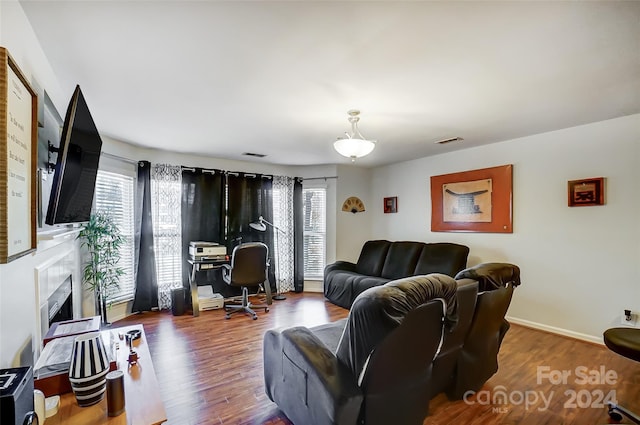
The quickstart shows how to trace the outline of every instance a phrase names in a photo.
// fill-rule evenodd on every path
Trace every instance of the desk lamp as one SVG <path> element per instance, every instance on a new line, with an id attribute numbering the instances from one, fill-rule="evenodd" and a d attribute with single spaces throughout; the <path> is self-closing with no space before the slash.
<path id="1" fill-rule="evenodd" d="M 278 240 L 278 236 L 280 232 L 284 234 L 285 232 L 278 227 L 263 218 L 263 216 L 260 216 L 257 222 L 253 222 L 249 224 L 252 229 L 263 232 L 267 229 L 266 225 L 268 225 L 275 230 L 275 237 L 276 241 L 275 246 L 279 248 Z M 280 279 L 279 268 L 279 261 L 277 257 L 277 250 L 276 248 L 274 257 L 276 261 L 276 293 L 271 299 L 278 300 L 283 300 L 287 297 L 280 293 L 279 277 Z"/>

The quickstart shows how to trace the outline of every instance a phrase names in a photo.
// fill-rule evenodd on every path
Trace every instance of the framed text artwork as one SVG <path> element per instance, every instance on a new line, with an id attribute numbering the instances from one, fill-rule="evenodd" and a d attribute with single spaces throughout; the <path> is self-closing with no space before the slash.
<path id="1" fill-rule="evenodd" d="M 6 49 L 0 47 L 0 218 L 0 263 L 6 263 L 34 251 L 37 243 L 36 226 L 36 177 L 37 155 L 37 95 Z"/>
<path id="2" fill-rule="evenodd" d="M 431 225 L 431 231 L 449 232 L 453 231 L 470 232 L 513 233 L 512 218 L 512 164 L 501 166 L 436 176 L 431 176 L 431 202 L 432 206 Z"/>
<path id="3" fill-rule="evenodd" d="M 397 197 L 385 197 L 384 200 L 384 213 L 397 213 Z"/>
<path id="4" fill-rule="evenodd" d="M 604 178 L 601 177 L 587 179 L 568 181 L 568 207 L 581 206 L 587 206 L 604 205 Z"/>

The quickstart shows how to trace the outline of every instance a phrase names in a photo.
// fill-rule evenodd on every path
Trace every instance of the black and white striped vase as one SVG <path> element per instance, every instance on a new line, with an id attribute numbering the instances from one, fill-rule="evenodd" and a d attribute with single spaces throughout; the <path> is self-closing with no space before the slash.
<path id="1" fill-rule="evenodd" d="M 77 336 L 74 342 L 69 371 L 69 380 L 79 406 L 84 407 L 92 405 L 103 399 L 106 387 L 106 376 L 109 371 L 109 361 L 107 353 L 104 346 L 100 332 L 92 332 Z"/>

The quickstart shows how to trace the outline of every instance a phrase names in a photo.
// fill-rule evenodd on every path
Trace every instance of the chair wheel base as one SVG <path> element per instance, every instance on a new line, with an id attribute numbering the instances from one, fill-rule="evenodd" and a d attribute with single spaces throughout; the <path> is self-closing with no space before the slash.
<path id="1" fill-rule="evenodd" d="M 617 423 L 618 423 L 623 419 L 622 415 L 616 412 L 612 409 L 609 409 L 608 414 L 611 419 Z"/>
<path id="2" fill-rule="evenodd" d="M 611 402 L 608 403 L 609 408 L 608 410 L 608 414 L 613 423 L 620 423 L 625 417 L 629 419 L 632 423 L 636 424 L 640 424 L 640 416 L 631 411 L 624 407 Z"/>

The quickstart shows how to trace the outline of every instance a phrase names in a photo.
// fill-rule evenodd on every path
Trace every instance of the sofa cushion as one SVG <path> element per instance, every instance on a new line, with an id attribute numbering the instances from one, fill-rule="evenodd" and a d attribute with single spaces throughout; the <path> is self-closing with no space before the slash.
<path id="1" fill-rule="evenodd" d="M 425 302 L 437 298 L 443 298 L 447 306 L 446 317 L 447 323 L 452 324 L 457 320 L 456 281 L 449 276 L 441 274 L 433 274 L 425 276 L 417 276 L 391 281 L 384 285 L 371 288 L 365 291 L 357 297 L 352 306 L 344 332 L 337 348 L 336 355 L 340 361 L 347 365 L 355 376 L 359 376 L 368 357 L 373 349 L 392 331 L 399 326 L 406 314 Z"/>
<path id="2" fill-rule="evenodd" d="M 397 279 L 413 275 L 419 257 L 423 248 L 424 244 L 420 242 L 413 242 L 403 241 L 401 242 L 393 242 L 390 246 L 385 259 L 383 268 L 381 272 L 381 276 L 388 279 Z"/>
<path id="3" fill-rule="evenodd" d="M 419 275 L 434 273 L 442 273 L 453 277 L 461 270 L 465 268 L 469 251 L 467 246 L 451 243 L 429 243 L 424 245 L 414 271 L 412 274 Z"/>
<path id="4" fill-rule="evenodd" d="M 367 289 L 376 286 L 382 285 L 390 280 L 379 277 L 369 276 L 350 271 L 344 271 L 334 270 L 325 275 L 324 281 L 324 295 L 335 304 L 344 308 L 350 308 L 353 302 L 358 295 Z"/>
<path id="5" fill-rule="evenodd" d="M 364 275 L 380 277 L 391 242 L 384 240 L 373 240 L 371 241 L 367 241 L 363 246 L 356 267 L 356 272 Z"/>

